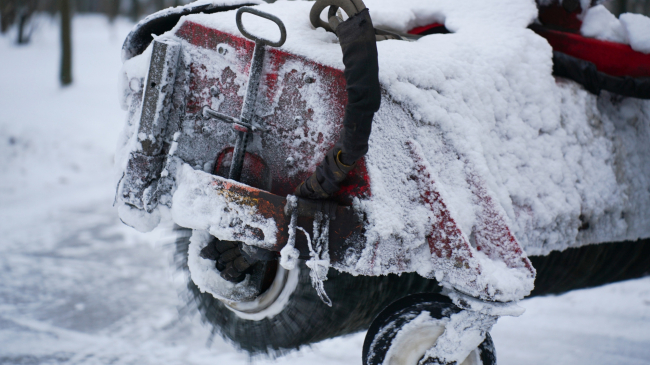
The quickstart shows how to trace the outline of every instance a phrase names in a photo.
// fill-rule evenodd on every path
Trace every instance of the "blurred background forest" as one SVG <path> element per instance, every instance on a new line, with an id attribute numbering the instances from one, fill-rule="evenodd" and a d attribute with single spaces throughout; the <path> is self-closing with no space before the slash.
<path id="1" fill-rule="evenodd" d="M 177 6 L 191 2 L 191 0 L 0 0 L 0 30 L 4 35 L 11 26 L 17 26 L 19 37 L 17 43 L 29 43 L 29 22 L 32 15 L 36 12 L 45 12 L 53 15 L 63 12 L 69 12 L 73 14 L 96 13 L 104 14 L 110 19 L 115 19 L 118 15 L 127 16 L 136 21 L 147 15 L 165 8 Z M 650 15 L 650 0 L 611 0 L 605 2 L 605 6 L 616 16 L 628 12 Z"/>
<path id="2" fill-rule="evenodd" d="M 65 8 L 70 9 L 71 13 L 81 14 L 88 13 L 101 13 L 112 19 L 120 15 L 130 17 L 134 22 L 144 16 L 168 7 L 177 6 L 190 2 L 190 0 L 0 0 L 1 26 L 1 31 L 4 33 L 14 24 L 19 27 L 29 27 L 28 23 L 32 14 L 36 12 L 44 12 L 54 15 L 61 12 Z"/>
<path id="3" fill-rule="evenodd" d="M 191 0 L 0 0 L 0 33 L 6 34 L 12 27 L 16 27 L 15 42 L 22 45 L 29 43 L 34 26 L 33 18 L 35 13 L 43 13 L 60 17 L 61 35 L 61 56 L 60 81 L 63 86 L 72 83 L 72 72 L 71 19 L 74 14 L 103 14 L 112 22 L 119 16 L 125 16 L 136 22 L 147 15 L 166 8 L 178 6 L 191 2 Z M 605 2 L 605 6 L 616 16 L 628 12 L 650 15 L 650 0 L 610 0 Z"/>
<path id="4" fill-rule="evenodd" d="M 27 45 L 30 41 L 31 34 L 37 25 L 34 20 L 36 14 L 42 13 L 60 17 L 61 55 L 60 81 L 63 86 L 73 83 L 72 61 L 71 20 L 74 14 L 104 14 L 112 22 L 119 16 L 129 17 L 134 23 L 147 15 L 166 8 L 178 6 L 191 2 L 191 0 L 0 0 L 0 32 L 3 36 L 15 26 L 15 42 L 20 45 Z"/>

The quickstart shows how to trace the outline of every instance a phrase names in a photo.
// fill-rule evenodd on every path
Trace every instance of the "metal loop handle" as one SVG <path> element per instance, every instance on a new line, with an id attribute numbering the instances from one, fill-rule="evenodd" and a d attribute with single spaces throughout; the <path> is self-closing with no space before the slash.
<path id="1" fill-rule="evenodd" d="M 244 36 L 256 42 L 274 47 L 280 47 L 285 43 L 286 39 L 286 29 L 282 21 L 277 17 L 271 14 L 264 12 L 258 10 L 253 8 L 247 7 L 239 8 L 236 14 L 236 23 L 239 30 Z M 250 13 L 269 20 L 273 21 L 279 27 L 280 31 L 280 40 L 275 42 L 262 38 L 260 38 L 248 32 L 244 27 L 242 21 L 242 13 Z"/>

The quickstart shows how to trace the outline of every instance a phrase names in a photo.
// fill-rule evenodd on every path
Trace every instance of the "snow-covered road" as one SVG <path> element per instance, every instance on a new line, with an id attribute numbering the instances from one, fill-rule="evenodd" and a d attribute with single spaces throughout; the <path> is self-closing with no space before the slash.
<path id="1" fill-rule="evenodd" d="M 0 38 L 0 230 L 0 364 L 247 364 L 250 358 L 219 338 L 209 341 L 210 330 L 202 326 L 195 314 L 179 315 L 184 278 L 171 268 L 170 233 L 161 229 L 145 236 L 121 224 L 112 206 L 114 190 L 111 168 L 116 139 L 124 118 L 117 99 L 117 77 L 120 66 L 120 45 L 131 25 L 121 20 L 111 27 L 102 17 L 87 16 L 74 19 L 75 85 L 62 90 L 58 85 L 58 31 L 52 19 L 40 18 L 30 46 L 15 47 L 12 35 Z M 502 318 L 492 332 L 501 364 L 650 364 L 650 277 L 593 289 L 576 291 L 561 296 L 530 299 L 521 303 L 528 310 L 521 318 Z M 359 364 L 364 333 L 329 340 L 276 360 L 254 359 L 254 364 Z"/>

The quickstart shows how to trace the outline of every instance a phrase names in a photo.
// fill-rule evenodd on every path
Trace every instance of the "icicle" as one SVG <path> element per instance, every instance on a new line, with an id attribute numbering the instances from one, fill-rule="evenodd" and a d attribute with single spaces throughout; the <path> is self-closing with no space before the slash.
<path id="1" fill-rule="evenodd" d="M 295 248 L 295 242 L 297 223 L 297 215 L 296 211 L 297 201 L 297 197 L 290 194 L 287 198 L 287 204 L 291 212 L 291 218 L 289 226 L 289 236 L 287 244 L 280 252 L 281 256 L 280 265 L 287 270 L 291 270 L 294 269 L 298 261 L 299 255 L 299 250 Z"/>
<path id="2" fill-rule="evenodd" d="M 306 262 L 307 266 L 310 270 L 309 275 L 311 279 L 311 283 L 319 297 L 324 303 L 331 307 L 333 302 L 327 295 L 323 281 L 327 280 L 327 274 L 330 266 L 329 253 L 327 249 L 327 239 L 329 235 L 329 219 L 325 219 L 325 229 L 321 230 L 320 224 L 324 217 L 319 211 L 314 218 L 314 244 L 312 247 L 312 241 L 307 232 L 301 227 L 296 227 L 304 233 L 307 238 L 307 244 L 309 247 L 309 255 L 311 258 Z M 325 247 L 323 247 L 323 240 L 325 240 Z"/>
<path id="3" fill-rule="evenodd" d="M 313 286 L 321 300 L 327 305 L 331 307 L 333 303 L 325 292 L 323 281 L 327 280 L 327 276 L 330 265 L 329 248 L 329 215 L 317 212 L 314 218 L 313 229 L 314 234 L 312 246 L 312 239 L 307 231 L 301 227 L 297 226 L 297 197 L 292 195 L 288 195 L 285 210 L 286 214 L 291 214 L 291 220 L 289 226 L 289 236 L 287 244 L 281 251 L 281 259 L 280 264 L 286 269 L 290 270 L 294 268 L 297 262 L 299 255 L 299 251 L 295 248 L 296 230 L 301 230 L 305 235 L 307 240 L 310 253 L 310 259 L 305 263 L 310 270 L 310 277 Z"/>

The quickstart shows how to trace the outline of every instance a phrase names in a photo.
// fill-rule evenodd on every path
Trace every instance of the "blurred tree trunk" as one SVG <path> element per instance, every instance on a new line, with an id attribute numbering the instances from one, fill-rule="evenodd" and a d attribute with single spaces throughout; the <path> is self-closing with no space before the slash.
<path id="1" fill-rule="evenodd" d="M 139 20 L 140 12 L 140 5 L 138 0 L 132 0 L 131 3 L 131 17 L 134 22 L 136 22 Z"/>
<path id="2" fill-rule="evenodd" d="M 72 51 L 71 28 L 71 11 L 70 0 L 60 0 L 61 28 L 61 60 L 60 81 L 63 87 L 72 83 Z"/>
<path id="3" fill-rule="evenodd" d="M 110 22 L 113 22 L 119 13 L 120 7 L 120 0 L 109 0 L 108 9 L 108 15 Z"/>
<path id="4" fill-rule="evenodd" d="M 173 2 L 173 6 L 176 7 L 182 5 L 182 2 L 179 0 L 174 0 Z"/>
<path id="5" fill-rule="evenodd" d="M 25 44 L 27 43 L 29 38 L 25 35 L 25 26 L 27 22 L 29 16 L 27 12 L 22 10 L 19 14 L 18 19 L 18 26 L 17 43 L 20 44 Z"/>
<path id="6" fill-rule="evenodd" d="M 625 12 L 625 11 L 627 0 L 612 0 L 614 1 L 609 1 L 605 3 L 605 6 L 609 9 L 611 13 L 618 17 L 620 14 Z"/>
<path id="7" fill-rule="evenodd" d="M 618 17 L 619 15 L 627 12 L 638 13 L 650 16 L 650 0 L 614 0 L 610 1 L 606 1 L 605 5 L 612 13 Z"/>
<path id="8" fill-rule="evenodd" d="M 18 8 L 17 17 L 18 15 L 18 25 L 17 44 L 24 44 L 28 43 L 30 39 L 31 31 L 27 33 L 27 26 L 32 15 L 35 11 L 37 6 L 37 0 L 23 0 L 21 5 Z"/>
<path id="9" fill-rule="evenodd" d="M 156 11 L 162 10 L 162 9 L 166 8 L 164 0 L 155 0 L 154 4 L 155 2 Z"/>
<path id="10" fill-rule="evenodd" d="M 0 32 L 4 34 L 14 22 L 15 18 L 16 7 L 15 0 L 0 0 Z"/>

